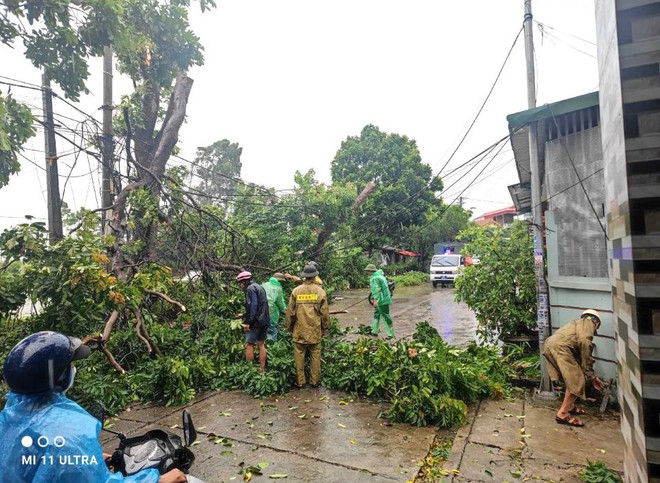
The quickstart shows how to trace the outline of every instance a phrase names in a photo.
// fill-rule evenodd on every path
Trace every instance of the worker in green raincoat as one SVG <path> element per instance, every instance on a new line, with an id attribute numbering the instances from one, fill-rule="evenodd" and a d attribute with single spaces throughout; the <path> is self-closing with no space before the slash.
<path id="1" fill-rule="evenodd" d="M 370 275 L 370 285 L 372 304 L 374 307 L 374 312 L 371 329 L 374 336 L 378 336 L 380 329 L 380 322 L 382 318 L 388 340 L 394 338 L 393 320 L 390 314 L 390 305 L 392 301 L 391 294 L 385 277 L 382 270 L 376 268 L 375 264 L 369 264 L 365 267 L 365 271 Z"/>
<path id="2" fill-rule="evenodd" d="M 267 282 L 262 285 L 266 293 L 269 309 L 270 321 L 270 325 L 267 332 L 267 336 L 266 340 L 272 342 L 276 342 L 278 337 L 278 327 L 279 321 L 287 309 L 282 286 L 280 282 L 286 280 L 284 274 L 280 273 L 275 273 Z"/>

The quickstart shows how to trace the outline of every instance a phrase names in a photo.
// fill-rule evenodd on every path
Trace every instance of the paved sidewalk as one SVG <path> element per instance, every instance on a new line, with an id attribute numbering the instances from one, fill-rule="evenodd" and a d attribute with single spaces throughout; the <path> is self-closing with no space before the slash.
<path id="1" fill-rule="evenodd" d="M 446 481 L 461 482 L 489 482 L 546 481 L 579 482 L 578 472 L 590 461 L 602 460 L 609 468 L 623 473 L 623 440 L 620 429 L 618 414 L 609 411 L 601 415 L 596 407 L 583 407 L 589 413 L 580 417 L 585 424 L 582 429 L 555 423 L 555 415 L 559 402 L 548 403 L 535 400 L 528 393 L 513 402 L 503 401 L 483 401 L 473 408 L 469 418 L 470 422 L 457 432 L 450 456 L 442 467 L 452 472 Z"/>
<path id="2" fill-rule="evenodd" d="M 414 478 L 419 469 L 419 463 L 427 454 L 436 433 L 434 427 L 418 428 L 403 424 L 393 424 L 378 418 L 379 412 L 388 406 L 364 399 L 352 398 L 347 394 L 322 388 L 293 391 L 286 395 L 270 398 L 257 399 L 237 391 L 213 392 L 198 396 L 187 408 L 193 418 L 198 434 L 198 443 L 192 448 L 196 458 L 191 473 L 209 483 L 243 482 L 246 467 L 261 467 L 260 475 L 253 472 L 252 481 L 269 481 L 273 478 L 286 478 L 286 482 L 405 482 Z M 142 407 L 126 411 L 112 421 L 114 429 L 133 437 L 155 428 L 180 434 L 182 408 Z M 111 452 L 117 445 L 117 438 L 102 432 L 101 441 L 106 452 Z"/>
<path id="3" fill-rule="evenodd" d="M 262 465 L 261 475 L 254 474 L 252 481 L 268 481 L 274 476 L 286 475 L 288 482 L 405 482 L 413 480 L 438 431 L 433 428 L 419 428 L 402 424 L 392 424 L 378 418 L 378 413 L 387 406 L 364 399 L 353 399 L 347 394 L 321 388 L 293 391 L 285 396 L 257 399 L 236 391 L 206 393 L 197 397 L 188 407 L 199 433 L 197 445 L 193 448 L 196 458 L 192 473 L 210 483 L 240 482 L 247 467 Z M 596 408 L 585 407 L 589 414 L 583 416 L 586 428 L 576 428 L 555 424 L 556 405 L 534 401 L 528 395 L 512 401 L 483 401 L 471 408 L 467 424 L 458 430 L 449 459 L 442 466 L 451 473 L 446 482 L 489 482 L 548 481 L 579 482 L 578 471 L 590 461 L 602 460 L 610 468 L 621 472 L 623 440 L 620 431 L 618 414 L 610 412 L 601 415 Z M 180 432 L 182 408 L 138 406 L 113 419 L 113 428 L 132 436 L 157 428 L 176 433 Z M 118 445 L 115 437 L 103 432 L 101 440 L 106 451 L 110 452 Z"/>

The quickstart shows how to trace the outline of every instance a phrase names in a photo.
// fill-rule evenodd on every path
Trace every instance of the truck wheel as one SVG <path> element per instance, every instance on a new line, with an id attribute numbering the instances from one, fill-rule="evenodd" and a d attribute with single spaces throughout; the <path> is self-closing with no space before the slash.
<path id="1" fill-rule="evenodd" d="M 435 289 L 437 286 L 437 282 L 435 281 L 433 281 L 432 284 Z"/>

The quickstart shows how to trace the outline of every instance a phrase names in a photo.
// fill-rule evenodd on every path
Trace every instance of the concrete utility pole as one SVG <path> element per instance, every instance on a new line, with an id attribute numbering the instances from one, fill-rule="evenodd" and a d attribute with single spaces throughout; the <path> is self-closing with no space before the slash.
<path id="1" fill-rule="evenodd" d="M 55 132 L 53 115 L 52 94 L 48 77 L 44 73 L 42 76 L 42 95 L 44 115 L 44 130 L 46 165 L 47 197 L 49 239 L 52 245 L 63 238 L 63 230 L 61 214 L 61 202 L 59 188 L 58 167 Z"/>
<path id="2" fill-rule="evenodd" d="M 534 121 L 529 126 L 529 139 L 531 182 L 531 195 L 534 243 L 534 255 L 537 291 L 537 322 L 539 330 L 539 346 L 542 351 L 544 340 L 550 335 L 550 323 L 548 305 L 548 291 L 545 277 L 543 219 L 541 199 L 541 185 L 540 166 L 538 156 L 538 148 L 537 125 Z M 536 108 L 536 103 L 533 40 L 533 19 L 531 7 L 531 0 L 524 0 L 525 13 L 524 18 L 525 53 L 526 52 L 528 109 Z M 539 396 L 551 398 L 556 397 L 547 370 L 543 356 L 540 357 L 541 381 L 539 389 Z"/>
<path id="3" fill-rule="evenodd" d="M 112 47 L 108 46 L 104 47 L 103 72 L 103 115 L 102 156 L 102 178 L 101 193 L 102 207 L 107 209 L 102 210 L 102 234 L 109 234 L 109 220 L 111 216 L 112 210 L 108 209 L 113 203 L 112 176 L 114 165 L 114 148 L 112 122 L 113 101 L 112 96 L 112 87 L 113 75 L 112 68 L 113 54 Z"/>

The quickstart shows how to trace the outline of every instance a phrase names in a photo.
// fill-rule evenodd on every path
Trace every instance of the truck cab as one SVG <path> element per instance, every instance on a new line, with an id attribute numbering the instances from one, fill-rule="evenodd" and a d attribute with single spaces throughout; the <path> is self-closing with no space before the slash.
<path id="1" fill-rule="evenodd" d="M 465 263 L 465 259 L 462 255 L 454 253 L 444 253 L 444 254 L 433 255 L 429 271 L 431 284 L 435 287 L 439 284 L 443 287 L 449 285 L 453 285 L 457 277 L 461 272 Z"/>

